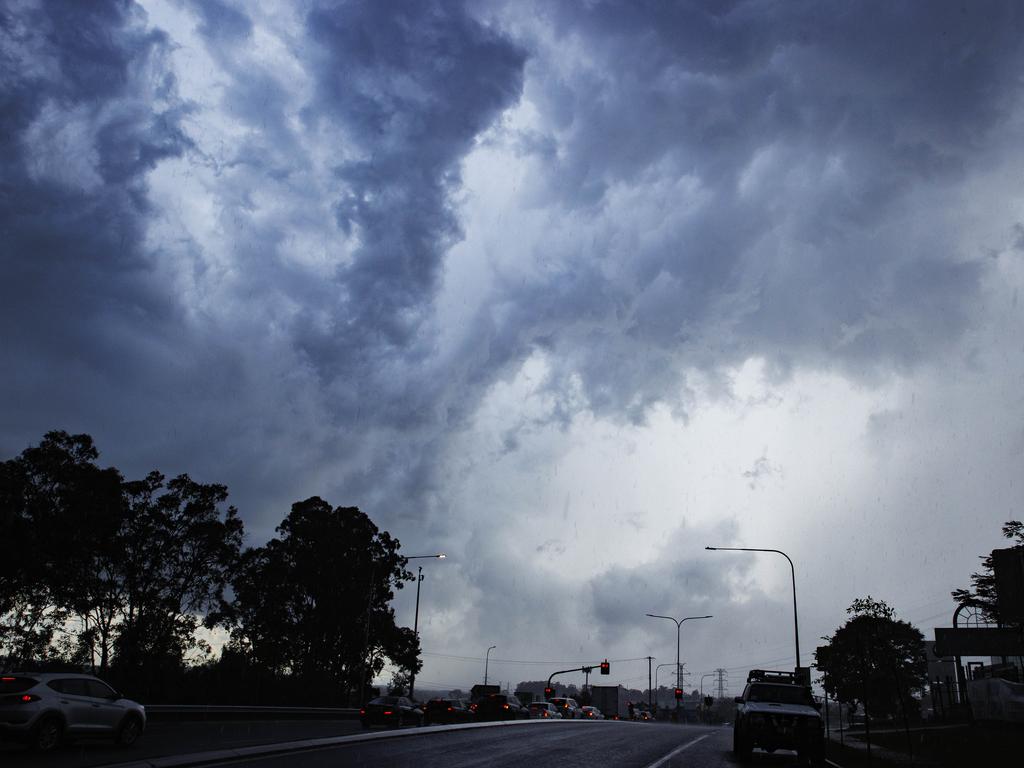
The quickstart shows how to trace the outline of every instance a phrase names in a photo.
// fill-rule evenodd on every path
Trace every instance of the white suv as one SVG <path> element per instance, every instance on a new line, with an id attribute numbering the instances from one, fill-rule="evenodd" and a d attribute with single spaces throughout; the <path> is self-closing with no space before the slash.
<path id="1" fill-rule="evenodd" d="M 144 706 L 126 698 L 102 681 L 89 675 L 66 673 L 3 673 L 0 677 L 0 736 L 26 741 L 39 751 L 52 751 L 67 737 L 92 736 L 114 737 L 121 745 L 133 745 L 145 729 L 146 717 Z"/>

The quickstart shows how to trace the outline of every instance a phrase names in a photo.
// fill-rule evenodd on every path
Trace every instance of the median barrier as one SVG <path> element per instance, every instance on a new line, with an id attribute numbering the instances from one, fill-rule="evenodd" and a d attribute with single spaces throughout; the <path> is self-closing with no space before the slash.
<path id="1" fill-rule="evenodd" d="M 223 720 L 347 720 L 359 718 L 359 708 L 300 707 L 246 706 L 224 705 L 203 705 L 147 704 L 145 707 L 148 721 L 200 721 Z"/>

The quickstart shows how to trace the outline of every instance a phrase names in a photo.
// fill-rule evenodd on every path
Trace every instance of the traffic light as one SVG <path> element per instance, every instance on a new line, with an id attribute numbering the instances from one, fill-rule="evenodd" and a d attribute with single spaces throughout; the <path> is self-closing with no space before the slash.
<path id="1" fill-rule="evenodd" d="M 676 700 L 681 700 L 682 698 L 683 693 L 682 689 L 678 687 L 674 689 L 674 695 Z"/>
<path id="2" fill-rule="evenodd" d="M 713 697 L 707 695 L 704 699 L 704 704 L 705 708 L 711 708 L 714 702 Z"/>
<path id="3" fill-rule="evenodd" d="M 550 700 L 554 696 L 555 690 L 551 687 L 545 687 L 544 692 L 544 696 L 546 700 Z"/>
<path id="4" fill-rule="evenodd" d="M 605 675 L 610 675 L 610 664 L 606 658 L 600 665 L 600 674 Z"/>

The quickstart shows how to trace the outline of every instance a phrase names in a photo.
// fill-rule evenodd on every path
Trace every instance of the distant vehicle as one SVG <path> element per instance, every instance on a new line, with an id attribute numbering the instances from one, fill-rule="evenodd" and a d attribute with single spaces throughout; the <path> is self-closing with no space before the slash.
<path id="1" fill-rule="evenodd" d="M 592 706 L 585 706 L 581 708 L 580 714 L 583 719 L 604 720 L 605 718 L 604 714 L 597 708 Z"/>
<path id="2" fill-rule="evenodd" d="M 554 705 L 549 702 L 531 702 L 528 707 L 530 718 L 537 719 L 549 718 L 554 719 L 562 719 L 561 713 Z"/>
<path id="3" fill-rule="evenodd" d="M 38 751 L 46 752 L 55 749 L 66 739 L 77 737 L 114 737 L 119 744 L 129 746 L 135 743 L 146 728 L 146 714 L 143 705 L 126 698 L 102 681 L 90 675 L 63 673 L 15 673 L 0 674 L 0 737 L 27 742 Z"/>
<path id="4" fill-rule="evenodd" d="M 751 670 L 742 696 L 736 697 L 737 708 L 733 738 L 735 755 L 740 762 L 750 760 L 752 749 L 757 747 L 769 752 L 784 749 L 797 751 L 799 760 L 817 766 L 825 765 L 823 722 L 820 714 L 816 709 L 809 686 L 798 684 L 793 673 L 759 670 Z"/>
<path id="5" fill-rule="evenodd" d="M 429 700 L 423 708 L 424 714 L 424 722 L 428 724 L 446 724 L 471 722 L 476 719 L 475 712 L 471 710 L 468 702 L 461 699 L 438 699 Z"/>
<path id="6" fill-rule="evenodd" d="M 530 715 L 529 710 L 521 704 L 516 696 L 512 694 L 491 694 L 480 699 L 476 704 L 476 716 L 478 720 L 505 720 L 528 719 Z"/>
<path id="7" fill-rule="evenodd" d="M 580 717 L 580 710 L 579 706 L 573 698 L 557 697 L 549 700 L 558 710 L 562 715 L 564 719 L 574 719 Z"/>
<path id="8" fill-rule="evenodd" d="M 607 719 L 628 719 L 628 702 L 625 690 L 620 685 L 608 686 L 601 686 L 595 685 L 590 688 L 591 700 L 592 705 L 598 708 Z"/>
<path id="9" fill-rule="evenodd" d="M 360 709 L 360 718 L 363 729 L 367 729 L 374 725 L 382 725 L 390 727 L 398 727 L 402 725 L 422 725 L 424 721 L 424 712 L 411 700 L 402 696 L 381 696 L 370 701 Z"/>

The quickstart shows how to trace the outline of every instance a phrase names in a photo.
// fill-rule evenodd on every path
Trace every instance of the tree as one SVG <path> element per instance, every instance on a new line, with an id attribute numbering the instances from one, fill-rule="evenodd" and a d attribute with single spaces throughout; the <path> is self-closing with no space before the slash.
<path id="1" fill-rule="evenodd" d="M 100 671 L 105 672 L 112 659 L 130 685 L 138 682 L 140 670 L 152 673 L 182 662 L 187 652 L 197 646 L 195 632 L 200 622 L 216 623 L 225 587 L 240 555 L 243 525 L 234 508 L 220 509 L 228 494 L 225 486 L 200 484 L 183 475 L 165 484 L 163 476 L 155 472 L 142 481 L 127 482 L 115 468 L 102 469 L 96 464 L 99 454 L 90 436 L 56 431 L 47 433 L 41 444 L 0 465 L 0 504 L 5 540 L 18 543 L 0 566 L 0 641 L 8 664 L 42 659 L 62 647 L 66 662 L 91 665 L 98 650 Z M 70 640 L 55 642 L 55 635 L 77 624 Z"/>
<path id="2" fill-rule="evenodd" d="M 996 597 L 996 586 L 991 553 L 981 557 L 983 566 L 982 572 L 972 574 L 970 578 L 973 589 L 959 589 L 952 591 L 952 596 L 959 605 L 979 608 L 986 619 L 994 623 L 999 623 L 1000 619 Z M 1014 548 L 1024 547 L 1024 522 L 1013 520 L 1005 522 L 1002 528 L 1003 537 L 1016 541 Z"/>
<path id="3" fill-rule="evenodd" d="M 89 646 L 97 634 L 97 619 L 110 619 L 110 606 L 95 599 L 88 586 L 103 575 L 95 562 L 96 553 L 108 545 L 116 530 L 121 504 L 120 490 L 121 476 L 115 469 L 101 469 L 95 464 L 99 454 L 90 436 L 51 430 L 39 444 L 0 465 L 0 511 L 4 541 L 12 543 L 0 564 L 0 643 L 7 667 L 42 661 L 52 654 L 54 635 L 63 631 L 68 618 L 77 614 L 82 629 L 78 638 L 82 647 Z M 76 655 L 89 656 L 81 646 Z"/>
<path id="4" fill-rule="evenodd" d="M 907 715 L 917 702 L 913 694 L 921 690 L 926 681 L 927 664 L 922 633 L 907 622 L 895 619 L 893 609 L 884 602 L 868 597 L 854 601 L 846 612 L 852 617 L 830 637 L 822 638 L 828 642 L 816 650 L 816 666 L 824 675 L 823 680 L 826 691 L 838 701 L 863 703 L 873 716 L 893 716 L 898 712 Z"/>
<path id="5" fill-rule="evenodd" d="M 124 514 L 117 538 L 118 553 L 107 565 L 119 597 L 120 619 L 116 641 L 116 665 L 124 670 L 146 666 L 153 668 L 182 664 L 188 652 L 201 646 L 195 634 L 201 623 L 210 628 L 221 623 L 224 592 L 239 564 L 244 527 L 235 507 L 221 508 L 229 495 L 224 485 L 199 483 L 184 474 L 166 482 L 163 475 L 154 471 L 143 480 L 123 484 Z"/>
<path id="6" fill-rule="evenodd" d="M 233 585 L 235 599 L 230 609 L 233 622 L 232 647 L 245 653 L 261 665 L 277 673 L 299 676 L 326 676 L 346 690 L 359 692 L 382 670 L 387 658 L 401 673 L 420 669 L 418 641 L 411 629 L 398 627 L 390 604 L 395 590 L 413 578 L 399 553 L 399 542 L 377 527 L 358 507 L 334 507 L 317 496 L 294 504 L 272 540 L 264 546 L 248 550 Z"/>

